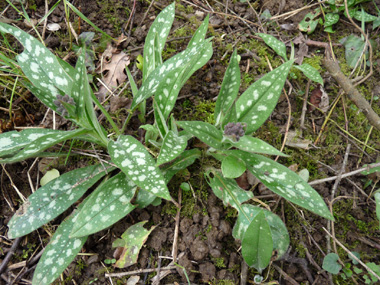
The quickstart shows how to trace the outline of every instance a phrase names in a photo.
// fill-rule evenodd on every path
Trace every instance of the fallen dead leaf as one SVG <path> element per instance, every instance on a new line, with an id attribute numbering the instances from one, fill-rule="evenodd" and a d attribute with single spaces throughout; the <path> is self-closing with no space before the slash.
<path id="1" fill-rule="evenodd" d="M 300 148 L 303 149 L 307 150 L 309 149 L 309 145 L 313 142 L 310 140 L 300 139 L 296 131 L 289 131 L 287 137 L 286 143 L 285 144 L 290 147 Z"/>
<path id="2" fill-rule="evenodd" d="M 313 106 L 310 106 L 309 107 L 309 111 L 312 111 L 316 108 L 312 107 L 314 106 L 317 107 L 324 113 L 329 109 L 329 98 L 327 93 L 324 89 L 322 85 L 318 84 L 316 88 L 312 91 L 310 98 L 310 102 Z"/>
<path id="3" fill-rule="evenodd" d="M 114 90 L 122 83 L 127 80 L 127 75 L 124 73 L 125 67 L 129 65 L 130 61 L 130 57 L 126 53 L 118 51 L 114 48 L 109 46 L 102 55 L 101 64 L 97 68 L 97 72 L 104 75 L 102 79 L 103 84 L 100 85 L 99 90 L 96 94 L 100 102 L 104 101 L 109 92 Z"/>

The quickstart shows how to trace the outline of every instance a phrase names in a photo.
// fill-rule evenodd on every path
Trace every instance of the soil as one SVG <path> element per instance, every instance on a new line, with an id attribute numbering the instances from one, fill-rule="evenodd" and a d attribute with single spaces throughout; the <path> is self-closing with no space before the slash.
<path id="1" fill-rule="evenodd" d="M 232 49 L 236 47 L 241 55 L 242 92 L 255 80 L 270 70 L 266 60 L 279 62 L 279 58 L 253 33 L 262 32 L 272 34 L 288 45 L 302 33 L 294 27 L 314 8 L 305 9 L 288 18 L 282 17 L 268 24 L 262 19 L 257 19 L 267 8 L 272 15 L 280 15 L 305 7 L 305 2 L 300 0 L 286 1 L 265 0 L 253 3 L 256 12 L 244 1 L 178 1 L 176 5 L 176 16 L 164 54 L 165 59 L 184 49 L 191 35 L 210 10 L 210 35 L 214 36 L 212 60 L 192 76 L 182 90 L 174 113 L 177 119 L 207 120 L 212 112 L 213 99 L 217 96 Z M 156 272 L 120 277 L 106 278 L 105 273 L 114 273 L 167 266 L 171 261 L 176 219 L 176 208 L 168 201 L 160 205 L 138 209 L 108 229 L 89 236 L 80 254 L 54 284 L 151 284 Z M 183 194 L 178 243 L 178 266 L 161 280 L 161 284 L 187 284 L 187 278 L 194 284 L 253 284 L 254 276 L 259 273 L 252 268 L 247 270 L 241 255 L 240 242 L 233 239 L 231 234 L 237 213 L 231 208 L 225 207 L 206 185 L 203 177 L 201 163 L 188 167 L 187 179 L 196 191 Z M 254 195 L 279 215 L 287 226 L 291 240 L 289 251 L 279 260 L 274 261 L 263 274 L 269 284 L 330 284 L 330 278 L 336 284 L 364 284 L 366 271 L 345 278 L 341 273 L 331 277 L 322 269 L 323 259 L 328 250 L 326 235 L 322 228 L 327 226 L 326 220 L 290 204 L 259 184 L 255 187 L 249 176 L 245 174 L 239 180 L 240 187 L 253 190 Z M 331 117 L 341 128 L 330 121 L 317 144 L 310 144 L 308 149 L 286 146 L 283 151 L 291 158 L 280 158 L 280 163 L 300 169 L 308 168 L 312 179 L 335 176 L 341 169 L 348 143 L 353 145 L 343 172 L 349 172 L 365 164 L 375 162 L 379 153 L 379 133 L 376 129 L 367 137 L 370 125 L 349 100 L 345 99 L 339 102 Z M 360 253 L 362 261 L 380 264 L 380 235 L 374 200 L 366 197 L 376 188 L 377 177 L 368 177 L 361 174 L 341 179 L 337 187 L 333 209 L 336 221 L 333 231 L 336 238 L 350 250 Z M 143 51 L 144 39 L 154 18 L 169 1 L 157 1 L 150 7 L 149 1 L 101 0 L 71 1 L 89 20 L 106 33 L 115 38 L 125 34 L 125 40 L 116 48 L 130 55 L 133 64 Z M 303 143 L 308 139 L 315 142 L 327 115 L 315 110 L 306 114 L 305 130 L 300 129 L 300 117 L 307 80 L 300 74 L 295 74 L 290 80 L 294 90 L 289 96 L 289 102 L 283 97 L 268 121 L 257 132 L 257 136 L 278 148 L 281 147 L 289 117 L 288 108 L 292 110 L 291 129 L 302 133 Z M 43 163 L 30 159 L 20 163 L 5 165 L 1 172 L 0 243 L 0 261 L 4 260 L 14 241 L 7 238 L 7 223 L 22 203 L 15 189 L 27 198 L 43 172 Z M 9 284 L 27 284 L 32 279 L 35 263 L 30 262 L 48 242 L 55 229 L 74 208 L 70 208 L 52 222 L 22 239 L 0 280 Z M 104 262 L 113 258 L 114 250 L 112 243 L 131 225 L 143 220 L 156 227 L 141 250 L 137 264 L 120 270 Z M 75 65 L 75 55 L 71 53 L 63 4 L 61 2 L 49 17 L 47 22 L 60 24 L 61 30 L 56 32 L 46 31 L 45 46 Z M 46 110 L 31 94 L 27 94 L 28 103 L 19 99 L 13 106 L 21 110 L 22 126 L 42 125 L 52 127 L 53 121 L 51 115 L 44 118 Z M 359 88 L 379 111 L 379 53 L 374 53 L 375 73 Z M 343 16 L 331 36 L 334 43 L 351 34 L 361 35 Z M 45 0 L 30 0 L 25 2 L 27 12 L 32 19 L 40 19 L 45 13 Z M 3 16 L 24 30 L 33 33 L 14 9 L 2 2 Z M 331 102 L 338 96 L 339 86 L 321 66 L 320 70 Z M 317 46 L 302 47 L 296 44 L 296 53 L 303 53 L 306 59 L 313 60 L 324 57 L 324 50 Z M 326 201 L 330 201 L 335 180 L 313 186 Z M 56 166 L 62 173 L 83 166 L 86 162 L 80 159 L 69 159 L 67 164 L 57 161 Z M 124 98 L 111 103 L 110 109 L 123 121 L 128 100 Z M 71 12 L 70 19 L 77 33 L 95 30 L 87 24 Z M 98 32 L 94 40 L 95 65 L 106 48 Z M 315 32 L 305 37 L 320 42 L 328 42 L 327 34 L 320 25 Z M 353 264 L 344 250 L 337 246 L 337 251 L 346 268 L 352 270 Z M 0 111 L 3 132 L 12 129 L 7 112 Z M 135 116 L 128 132 L 136 134 L 140 124 Z M 70 123 L 57 117 L 56 125 L 63 129 L 70 129 Z M 170 183 L 174 199 L 178 199 L 178 181 Z M 5 90 L 0 99 L 0 106 L 5 108 L 9 106 Z M 130 64 L 137 83 L 141 78 L 141 74 L 135 65 Z M 345 61 L 342 47 L 337 45 L 336 51 L 341 63 Z M 379 30 L 370 30 L 370 38 L 379 42 Z M 369 13 L 377 15 L 373 3 L 365 6 Z M 134 5 L 132 22 L 124 29 Z M 153 114 L 147 116 L 147 123 L 153 123 Z M 358 141 L 364 142 L 373 149 L 365 148 Z M 199 141 L 193 140 L 193 145 L 200 145 Z M 140 130 L 138 134 L 142 139 L 144 134 Z M 348 128 L 348 136 L 345 130 L 345 122 Z M 311 90 L 318 87 L 312 83 Z M 148 111 L 151 104 L 148 100 Z"/>

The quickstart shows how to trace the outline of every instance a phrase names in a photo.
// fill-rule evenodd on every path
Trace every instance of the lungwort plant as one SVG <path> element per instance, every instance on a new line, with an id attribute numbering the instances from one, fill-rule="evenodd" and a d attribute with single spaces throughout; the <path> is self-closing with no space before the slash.
<path id="1" fill-rule="evenodd" d="M 143 58 L 143 84 L 138 88 L 130 72 L 126 69 L 130 82 L 133 98 L 130 113 L 120 130 L 99 102 L 90 87 L 85 65 L 85 50 L 81 53 L 75 67 L 56 57 L 40 42 L 25 32 L 7 24 L 0 23 L 0 33 L 13 35 L 25 48 L 13 64 L 20 67 L 25 75 L 21 81 L 41 102 L 58 114 L 72 121 L 77 128 L 68 131 L 34 128 L 0 134 L 0 163 L 12 163 L 35 157 L 64 155 L 60 153 L 49 152 L 50 147 L 67 140 L 81 140 L 97 144 L 108 151 L 111 160 L 67 172 L 36 190 L 19 209 L 9 222 L 9 238 L 21 237 L 28 234 L 54 219 L 75 203 L 94 185 L 98 185 L 60 225 L 45 250 L 35 271 L 32 284 L 48 284 L 54 281 L 72 261 L 81 249 L 88 236 L 110 226 L 138 207 L 143 208 L 162 199 L 174 202 L 167 185 L 176 173 L 192 164 L 202 154 L 200 149 L 187 149 L 189 139 L 194 136 L 208 145 L 207 154 L 221 162 L 221 169 L 209 168 L 205 171 L 205 177 L 214 192 L 224 203 L 237 209 L 238 217 L 232 235 L 242 241 L 242 254 L 246 262 L 260 272 L 269 265 L 273 251 L 277 251 L 279 257 L 285 253 L 290 242 L 286 227 L 280 218 L 269 210 L 248 203 L 253 194 L 240 188 L 234 180 L 247 169 L 268 188 L 285 199 L 327 219 L 334 219 L 320 195 L 294 172 L 267 157 L 269 155 L 284 155 L 276 149 L 252 135 L 266 120 L 275 107 L 294 59 L 287 60 L 285 46 L 271 36 L 266 42 L 283 54 L 285 63 L 262 77 L 238 97 L 240 81 L 239 57 L 234 50 L 227 69 L 215 107 L 215 125 L 197 121 L 176 121 L 171 113 L 181 88 L 193 73 L 207 63 L 212 55 L 211 39 L 205 39 L 208 26 L 208 16 L 193 36 L 185 50 L 163 62 L 161 54 L 175 16 L 174 3 L 167 7 L 157 16 L 148 33 L 145 44 Z M 135 110 L 153 96 L 154 124 L 141 126 L 147 130 L 145 146 L 132 136 L 123 134 Z M 127 266 L 136 262 L 138 251 L 149 233 L 140 223 L 130 227 L 113 246 L 130 245 L 137 250 L 125 250 L 121 266 Z M 108 134 L 97 119 L 94 105 L 102 111 L 112 128 L 112 134 Z"/>

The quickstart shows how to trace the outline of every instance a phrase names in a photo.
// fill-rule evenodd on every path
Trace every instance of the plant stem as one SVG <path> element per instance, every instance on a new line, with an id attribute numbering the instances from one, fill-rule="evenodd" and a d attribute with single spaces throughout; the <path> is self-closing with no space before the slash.
<path id="1" fill-rule="evenodd" d="M 95 95 L 91 92 L 91 96 L 96 106 L 99 108 L 106 118 L 111 125 L 117 135 L 120 135 L 122 133 L 119 129 L 115 123 L 112 119 L 110 115 L 101 104 L 97 99 Z"/>

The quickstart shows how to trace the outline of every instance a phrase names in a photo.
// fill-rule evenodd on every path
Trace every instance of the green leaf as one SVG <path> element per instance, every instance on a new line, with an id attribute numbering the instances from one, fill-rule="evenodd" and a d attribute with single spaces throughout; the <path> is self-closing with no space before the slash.
<path id="1" fill-rule="evenodd" d="M 46 247 L 34 273 L 32 283 L 34 285 L 45 285 L 52 284 L 74 259 L 80 251 L 87 239 L 87 236 L 79 238 L 70 238 L 69 235 L 79 211 L 82 206 L 79 206 L 79 209 L 74 212 L 71 216 L 60 224 L 49 243 Z"/>
<path id="2" fill-rule="evenodd" d="M 342 43 L 345 48 L 345 57 L 348 65 L 352 68 L 354 68 L 361 57 L 363 53 L 363 51 L 366 45 L 365 46 L 365 41 L 361 39 L 361 38 L 354 35 L 351 35 L 343 39 L 339 42 Z"/>
<path id="3" fill-rule="evenodd" d="M 378 17 L 374 16 L 370 14 L 369 14 L 363 10 L 359 10 L 355 12 L 353 16 L 356 20 L 366 22 L 370 22 L 374 21 L 378 19 Z"/>
<path id="4" fill-rule="evenodd" d="M 289 71 L 294 61 L 289 61 L 265 75 L 250 86 L 239 98 L 236 102 L 237 122 L 245 122 L 247 125 L 246 130 L 246 134 L 251 133 L 259 128 L 268 118 L 274 109 L 280 96 Z"/>
<path id="5" fill-rule="evenodd" d="M 46 135 L 53 134 L 62 134 L 63 131 L 54 130 L 50 129 L 44 129 L 36 128 L 34 129 L 26 129 L 19 132 L 15 131 L 11 131 L 0 134 L 0 157 L 5 157 L 11 155 L 28 145 L 32 144 L 37 139 Z"/>
<path id="6" fill-rule="evenodd" d="M 325 16 L 325 21 L 324 26 L 327 27 L 331 26 L 337 23 L 338 22 L 340 17 L 338 13 L 327 13 Z"/>
<path id="7" fill-rule="evenodd" d="M 360 253 L 354 251 L 350 251 L 352 252 L 349 252 L 348 256 L 351 260 L 354 265 L 360 264 L 359 263 L 355 258 L 354 260 L 353 256 L 354 256 L 359 259 L 360 259 Z"/>
<path id="8" fill-rule="evenodd" d="M 105 169 L 100 165 L 93 165 L 68 172 L 53 180 L 36 190 L 20 208 L 11 219 L 8 224 L 9 230 L 8 234 L 9 238 L 14 238 L 26 235 L 50 221 L 62 213 L 74 203 L 94 184 L 105 175 L 107 170 L 111 170 L 114 168 Z"/>
<path id="9" fill-rule="evenodd" d="M 380 274 L 380 266 L 378 264 L 371 262 L 366 263 L 367 266 L 379 276 Z M 370 272 L 368 272 L 371 278 L 372 282 L 377 282 L 378 280 L 379 279 Z"/>
<path id="10" fill-rule="evenodd" d="M 125 68 L 130 84 L 133 97 L 135 97 L 137 95 L 138 89 L 133 77 L 128 67 L 126 66 Z"/>
<path id="11" fill-rule="evenodd" d="M 266 220 L 263 210 L 259 210 L 259 212 L 253 219 L 247 229 L 243 237 L 242 242 L 242 255 L 246 263 L 250 266 L 252 266 L 259 271 L 259 273 L 269 265 L 272 254 L 273 248 L 273 242 L 269 224 Z"/>
<path id="12" fill-rule="evenodd" d="M 230 62 L 225 73 L 219 94 L 216 102 L 214 114 L 215 120 L 216 121 L 215 125 L 217 126 L 221 123 L 228 113 L 232 106 L 238 94 L 240 85 L 241 78 L 237 52 L 235 49 L 231 57 Z"/>
<path id="13" fill-rule="evenodd" d="M 241 204 L 247 201 L 253 197 L 252 191 L 246 191 L 239 187 L 235 180 L 233 179 L 224 178 L 218 171 L 212 171 L 213 177 L 210 176 L 211 171 L 207 171 L 205 175 L 206 180 L 216 196 L 223 201 L 224 205 L 226 206 L 230 205 L 240 212 L 244 211 Z"/>
<path id="14" fill-rule="evenodd" d="M 298 27 L 300 31 L 306 32 L 309 34 L 311 34 L 315 30 L 317 25 L 318 25 L 319 20 L 315 18 L 317 18 L 319 14 L 320 13 L 312 14 L 314 13 L 309 13 L 307 14 L 306 14 L 303 20 L 299 23 Z"/>
<path id="15" fill-rule="evenodd" d="M 132 136 L 120 135 L 116 142 L 112 141 L 108 144 L 108 150 L 112 160 L 126 175 L 131 180 L 138 186 L 143 189 L 150 192 L 155 195 L 164 199 L 171 200 L 171 197 L 162 174 L 159 168 L 155 166 L 155 161 L 142 144 Z"/>
<path id="16" fill-rule="evenodd" d="M 328 253 L 324 258 L 322 268 L 328 272 L 332 274 L 338 274 L 342 268 L 342 264 L 341 266 L 337 261 L 339 260 L 339 256 L 335 253 Z"/>
<path id="17" fill-rule="evenodd" d="M 371 164 L 369 165 L 365 165 L 362 167 L 370 167 L 370 168 L 367 169 L 369 170 L 365 170 L 360 173 L 363 175 L 368 175 L 373 173 L 380 172 L 380 166 L 375 167 L 371 167 L 371 165 Z"/>
<path id="18" fill-rule="evenodd" d="M 144 56 L 143 63 L 143 82 L 147 79 L 150 74 L 158 65 L 156 58 L 155 51 L 155 38 L 157 38 L 157 44 L 156 48 L 160 56 L 165 44 L 168 35 L 171 27 L 174 20 L 175 12 L 175 3 L 173 2 L 160 12 L 151 26 L 149 30 L 145 40 L 143 56 Z"/>
<path id="19" fill-rule="evenodd" d="M 216 127 L 208 123 L 199 121 L 178 121 L 177 124 L 187 132 L 194 135 L 195 136 L 200 140 L 202 141 L 211 147 L 215 148 L 216 149 L 222 149 L 223 145 L 222 143 L 223 135 L 222 131 L 217 129 Z"/>
<path id="20" fill-rule="evenodd" d="M 166 120 L 174 106 L 178 96 L 179 92 L 182 87 L 194 72 L 200 68 L 208 62 L 212 55 L 212 45 L 208 40 L 204 40 L 201 43 L 191 48 L 188 48 L 183 55 L 183 57 L 187 57 L 193 51 L 193 55 L 188 57 L 190 59 L 187 63 L 185 58 L 184 63 L 179 69 L 175 69 L 169 72 L 165 81 L 161 83 L 157 90 L 155 94 L 155 98 Z"/>
<path id="21" fill-rule="evenodd" d="M 127 179 L 124 173 L 119 173 L 99 186 L 87 199 L 77 218 L 70 235 L 72 237 L 82 237 L 97 232 L 106 228 L 117 222 L 131 212 L 136 206 L 132 205 L 130 202 L 134 195 L 137 188 L 135 184 Z"/>
<path id="22" fill-rule="evenodd" d="M 28 158 L 38 156 L 39 153 L 52 146 L 58 143 L 76 137 L 89 131 L 82 129 L 78 129 L 71 131 L 59 131 L 51 132 L 45 135 L 39 136 L 43 133 L 37 133 L 37 135 L 33 136 L 33 134 L 28 134 L 27 139 L 34 137 L 36 137 L 32 142 L 26 145 L 18 152 L 11 157 L 2 159 L 0 159 L 0 163 L 11 163 L 24 160 Z M 9 142 L 8 138 L 5 142 Z M 0 139 L 2 139 L 2 136 L 0 136 Z"/>
<path id="23" fill-rule="evenodd" d="M 244 152 L 237 150 L 225 151 L 226 154 L 235 155 L 246 162 L 247 168 L 256 177 L 267 187 L 278 195 L 285 198 L 285 199 L 321 216 L 330 220 L 334 220 L 334 219 L 322 197 L 307 183 L 297 174 L 286 167 L 270 159 L 260 155 Z"/>
<path id="24" fill-rule="evenodd" d="M 196 45 L 202 43 L 205 38 L 208 29 L 209 19 L 209 15 L 208 13 L 204 20 L 200 26 L 196 31 L 192 37 L 188 44 L 188 47 L 191 47 Z"/>
<path id="25" fill-rule="evenodd" d="M 166 100 L 170 98 L 169 102 L 175 101 L 178 92 L 171 91 L 171 95 L 169 97 L 169 87 L 176 90 L 183 86 L 184 80 L 195 67 L 198 66 L 198 62 L 193 63 L 192 60 L 203 56 L 206 58 L 210 56 L 210 48 L 212 50 L 210 40 L 205 40 L 200 44 L 191 48 L 189 48 L 182 52 L 170 58 L 151 72 L 148 78 L 144 81 L 142 86 L 139 90 L 137 95 L 131 105 L 131 109 L 134 109 L 140 103 L 154 94 L 159 105 L 165 116 L 166 112 L 170 112 L 171 108 L 169 104 L 163 103 L 164 97 L 160 98 L 160 95 L 164 95 Z M 190 69 L 189 73 L 185 72 L 189 67 Z M 180 81 L 179 80 L 180 73 L 182 77 Z M 190 61 L 192 64 L 188 65 Z"/>
<path id="26" fill-rule="evenodd" d="M 311 80 L 318 83 L 322 85 L 324 85 L 323 80 L 320 74 L 317 69 L 308 64 L 305 63 L 301 65 L 295 65 L 294 67 L 302 71 L 305 76 Z"/>
<path id="27" fill-rule="evenodd" d="M 284 58 L 285 61 L 287 61 L 286 48 L 285 44 L 273 36 L 268 34 L 258 33 L 256 33 L 256 35 L 262 38 L 266 44 L 270 47 L 279 55 Z"/>
<path id="28" fill-rule="evenodd" d="M 227 178 L 235 178 L 239 177 L 245 172 L 246 168 L 244 161 L 234 156 L 228 156 L 223 159 L 221 166 L 222 172 L 224 177 Z"/>
<path id="29" fill-rule="evenodd" d="M 175 135 L 173 131 L 168 131 L 163 141 L 162 147 L 161 148 L 160 153 L 157 159 L 157 165 L 161 165 L 163 164 L 171 161 L 181 154 L 185 149 L 187 145 L 187 140 L 183 137 L 182 137 Z"/>
<path id="30" fill-rule="evenodd" d="M 376 216 L 379 221 L 380 221 L 380 192 L 375 192 L 374 196 L 376 204 Z"/>
<path id="31" fill-rule="evenodd" d="M 116 261 L 115 267 L 121 268 L 125 268 L 132 265 L 137 262 L 138 255 L 141 248 L 145 242 L 150 233 L 152 232 L 155 227 L 151 227 L 151 230 L 147 230 L 142 226 L 147 222 L 145 221 L 138 223 L 131 226 L 122 234 L 121 239 L 118 239 L 113 242 L 112 247 L 123 247 L 123 252 L 122 250 L 121 256 L 117 262 Z"/>
<path id="32" fill-rule="evenodd" d="M 289 246 L 290 241 L 289 236 L 287 229 L 285 225 L 279 217 L 271 212 L 249 204 L 240 205 L 242 209 L 239 213 L 237 220 L 233 229 L 233 236 L 237 239 L 242 240 L 250 224 L 253 219 L 259 212 L 259 211 L 263 211 L 270 228 L 273 244 L 273 249 L 277 251 L 277 259 L 283 256 L 287 250 Z"/>
<path id="33" fill-rule="evenodd" d="M 25 32 L 17 28 L 0 22 L 0 32 L 11 34 L 19 40 L 24 47 L 24 51 L 16 57 L 21 68 L 27 77 L 36 88 L 34 94 L 44 104 L 53 110 L 57 112 L 57 107 L 54 103 L 58 94 L 62 95 L 71 93 L 71 89 L 73 84 L 73 80 L 62 66 L 54 54 L 53 54 L 39 41 Z M 73 68 L 72 67 L 69 73 L 74 73 Z"/>
<path id="34" fill-rule="evenodd" d="M 243 136 L 236 142 L 232 142 L 233 146 L 242 150 L 253 153 L 258 153 L 272 155 L 284 156 L 288 156 L 277 150 L 277 149 L 258 138 L 257 138 L 250 136 Z"/>
<path id="35" fill-rule="evenodd" d="M 155 124 L 160 135 L 162 139 L 165 137 L 168 132 L 168 126 L 167 126 L 165 117 L 163 115 L 161 110 L 156 101 L 155 99 L 153 102 L 154 115 L 155 119 Z"/>

